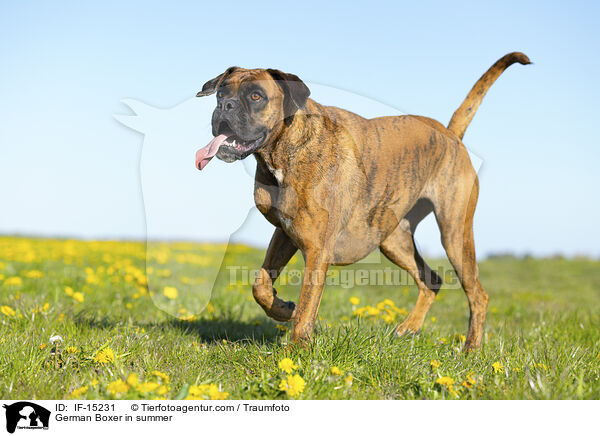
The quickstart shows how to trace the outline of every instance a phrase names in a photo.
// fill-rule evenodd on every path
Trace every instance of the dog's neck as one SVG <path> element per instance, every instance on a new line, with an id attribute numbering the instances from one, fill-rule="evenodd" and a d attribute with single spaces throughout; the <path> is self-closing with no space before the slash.
<path id="1" fill-rule="evenodd" d="M 324 128 L 324 123 L 322 122 L 324 110 L 323 106 L 309 99 L 304 108 L 297 111 L 292 118 L 283 122 L 283 126 L 278 136 L 256 152 L 276 179 L 281 183 L 282 173 L 284 169 L 287 171 L 293 170 L 296 165 L 301 164 L 305 164 L 310 158 L 311 152 L 318 154 L 317 150 L 307 150 L 311 147 L 315 147 L 313 141 L 320 136 Z"/>

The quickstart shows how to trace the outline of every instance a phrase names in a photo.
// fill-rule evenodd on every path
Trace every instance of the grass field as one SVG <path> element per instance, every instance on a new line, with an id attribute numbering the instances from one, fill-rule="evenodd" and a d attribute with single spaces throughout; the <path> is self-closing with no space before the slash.
<path id="1" fill-rule="evenodd" d="M 394 338 L 394 328 L 416 301 L 417 289 L 410 283 L 389 285 L 359 284 L 350 287 L 341 279 L 346 273 L 397 268 L 385 261 L 372 260 L 349 267 L 332 269 L 331 284 L 326 287 L 320 310 L 318 331 L 311 346 L 304 350 L 289 345 L 289 326 L 269 320 L 253 300 L 250 287 L 242 275 L 231 280 L 231 271 L 223 268 L 212 295 L 196 291 L 221 267 L 220 246 L 201 244 L 153 244 L 149 248 L 149 267 L 146 271 L 146 246 L 138 242 L 91 242 L 0 237 L 0 399 L 123 398 L 346 399 L 600 399 L 600 262 L 589 260 L 495 258 L 480 262 L 480 278 L 491 298 L 482 351 L 464 355 L 460 350 L 468 322 L 467 300 L 450 273 L 445 274 L 450 289 L 442 289 L 418 337 Z M 228 252 L 224 264 L 253 269 L 261 265 L 264 251 L 233 245 Z M 290 264 L 289 285 L 276 286 L 282 298 L 296 301 L 299 289 L 293 272 L 302 268 L 302 258 L 297 255 Z M 431 261 L 431 265 L 447 271 L 446 261 Z M 57 334 L 63 341 L 49 342 Z"/>

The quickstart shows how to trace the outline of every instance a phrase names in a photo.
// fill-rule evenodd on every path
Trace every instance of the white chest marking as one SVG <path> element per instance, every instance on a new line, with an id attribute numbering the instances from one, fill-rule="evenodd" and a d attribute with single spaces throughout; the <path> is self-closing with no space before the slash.
<path id="1" fill-rule="evenodd" d="M 282 183 L 284 179 L 283 171 L 280 169 L 278 169 L 273 172 L 273 173 L 279 184 L 283 184 Z"/>
<path id="2" fill-rule="evenodd" d="M 268 165 L 267 165 L 269 170 L 273 175 L 276 179 L 280 185 L 281 185 L 284 179 L 284 175 L 282 170 L 280 169 L 275 169 Z"/>

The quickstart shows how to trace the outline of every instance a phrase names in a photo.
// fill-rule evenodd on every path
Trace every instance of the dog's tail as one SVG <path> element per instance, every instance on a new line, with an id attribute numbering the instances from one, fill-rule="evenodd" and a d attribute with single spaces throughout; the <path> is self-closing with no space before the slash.
<path id="1" fill-rule="evenodd" d="M 486 72 L 476 83 L 467 96 L 461 105 L 455 112 L 447 128 L 454 133 L 461 139 L 462 139 L 466 130 L 477 110 L 486 93 L 499 76 L 511 65 L 517 62 L 521 64 L 526 65 L 531 63 L 529 59 L 525 54 L 518 52 L 513 52 L 504 56 L 495 63 Z"/>

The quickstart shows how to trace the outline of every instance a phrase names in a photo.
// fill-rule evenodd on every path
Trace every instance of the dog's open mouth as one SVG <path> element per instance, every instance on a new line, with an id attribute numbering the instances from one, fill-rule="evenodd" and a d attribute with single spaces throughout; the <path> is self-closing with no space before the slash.
<path id="1" fill-rule="evenodd" d="M 243 140 L 236 135 L 229 131 L 225 131 L 217 136 L 206 146 L 200 149 L 196 154 L 196 167 L 201 171 L 216 154 L 221 150 L 218 157 L 227 162 L 232 162 L 236 160 L 245 158 L 260 146 L 264 139 L 264 135 L 252 140 Z"/>
<path id="2" fill-rule="evenodd" d="M 239 151 L 243 153 L 253 149 L 258 142 L 261 138 L 259 138 L 252 140 L 245 141 L 239 138 L 235 135 L 227 136 L 221 145 L 224 146 L 232 147 Z"/>

